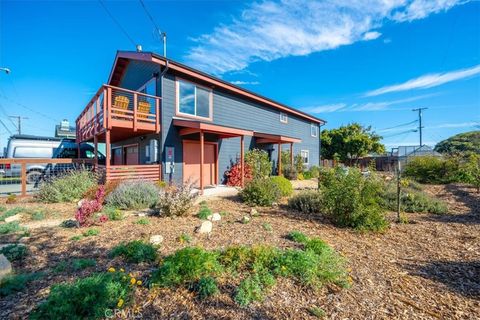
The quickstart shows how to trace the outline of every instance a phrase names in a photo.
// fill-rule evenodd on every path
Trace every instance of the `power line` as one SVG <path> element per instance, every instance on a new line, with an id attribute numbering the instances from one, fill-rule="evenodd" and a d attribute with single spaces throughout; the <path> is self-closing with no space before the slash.
<path id="1" fill-rule="evenodd" d="M 159 36 L 161 36 L 163 40 L 164 51 L 164 55 L 166 58 L 166 33 L 161 31 L 157 24 L 156 23 L 153 17 L 148 10 L 143 0 L 139 0 L 139 1 L 145 12 L 148 17 L 154 26 L 155 29 Z"/>
<path id="2" fill-rule="evenodd" d="M 18 126 L 17 127 L 17 131 L 19 135 L 22 133 L 22 120 L 25 119 L 25 120 L 30 118 L 19 116 L 10 116 L 8 117 L 17 119 Z"/>
<path id="3" fill-rule="evenodd" d="M 421 108 L 412 109 L 412 111 L 418 111 L 419 123 L 418 130 L 419 128 L 419 139 L 420 147 L 424 146 L 423 145 L 423 141 L 422 140 L 423 138 L 422 133 L 422 129 L 424 128 L 422 125 L 422 110 L 425 110 L 429 108 L 423 107 Z"/>
<path id="4" fill-rule="evenodd" d="M 7 127 L 3 121 L 3 120 L 0 119 L 0 122 L 4 127 L 10 134 L 10 135 L 14 135 L 13 134 L 9 128 Z"/>
<path id="5" fill-rule="evenodd" d="M 384 131 L 397 128 L 409 125 L 417 122 L 419 120 L 416 120 L 406 123 L 390 127 L 381 129 L 377 131 Z"/>
<path id="6" fill-rule="evenodd" d="M 10 102 L 15 104 L 27 110 L 37 114 L 38 115 L 55 122 L 55 123 L 59 122 L 59 120 L 51 117 L 34 109 L 27 106 L 10 98 L 4 94 L 0 93 L 0 97 L 1 96 L 6 100 L 10 101 Z M 5 111 L 4 113 L 6 114 Z"/>
<path id="7" fill-rule="evenodd" d="M 401 135 L 408 133 L 415 132 L 417 132 L 417 129 L 412 129 L 408 130 L 397 133 L 385 136 L 382 137 L 384 138 L 388 138 Z"/>
<path id="8" fill-rule="evenodd" d="M 111 13 L 106 6 L 103 0 L 98 0 L 101 5 L 113 21 L 124 34 L 127 37 L 134 47 L 137 45 L 130 35 L 128 33 Z"/>

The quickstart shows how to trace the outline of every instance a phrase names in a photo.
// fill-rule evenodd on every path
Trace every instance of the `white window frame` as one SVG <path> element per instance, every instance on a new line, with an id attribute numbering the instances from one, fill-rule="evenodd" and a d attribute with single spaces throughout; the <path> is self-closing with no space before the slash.
<path id="1" fill-rule="evenodd" d="M 212 121 L 213 119 L 213 90 L 210 88 L 202 86 L 190 81 L 182 79 L 176 79 L 176 114 L 182 116 L 190 118 L 201 119 Z M 180 111 L 180 82 L 188 83 L 194 86 L 194 115 L 186 113 Z M 197 113 L 197 88 L 200 88 L 209 92 L 209 117 L 205 117 L 196 115 Z"/>
<path id="2" fill-rule="evenodd" d="M 301 150 L 300 154 L 302 158 L 302 161 L 303 165 L 309 165 L 309 150 Z M 305 164 L 304 160 L 306 157 L 307 161 Z M 306 154 L 305 158 L 304 155 L 302 154 L 306 153 Z"/>
<path id="3" fill-rule="evenodd" d="M 280 112 L 280 122 L 283 123 L 288 123 L 288 114 L 284 112 Z"/>
<path id="4" fill-rule="evenodd" d="M 313 123 L 312 122 L 310 129 L 311 132 L 310 133 L 312 137 L 318 137 L 318 125 L 317 125 Z M 315 133 L 312 132 L 312 128 L 313 130 L 315 127 Z"/>

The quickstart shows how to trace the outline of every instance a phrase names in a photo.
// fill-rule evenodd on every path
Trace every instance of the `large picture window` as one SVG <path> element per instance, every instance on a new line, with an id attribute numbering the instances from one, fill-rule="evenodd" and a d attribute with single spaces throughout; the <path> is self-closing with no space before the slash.
<path id="1" fill-rule="evenodd" d="M 177 109 L 178 113 L 192 116 L 204 118 L 211 119 L 211 90 L 201 87 L 189 82 L 185 81 L 177 80 Z"/>
<path id="2" fill-rule="evenodd" d="M 301 156 L 303 161 L 302 161 L 304 165 L 308 165 L 309 163 L 309 150 L 301 150 Z"/>

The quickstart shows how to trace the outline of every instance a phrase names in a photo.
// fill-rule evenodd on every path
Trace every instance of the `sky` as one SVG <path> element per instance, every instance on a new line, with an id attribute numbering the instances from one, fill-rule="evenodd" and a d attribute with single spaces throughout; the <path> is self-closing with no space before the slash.
<path id="1" fill-rule="evenodd" d="M 382 136 L 387 149 L 400 145 L 419 145 L 418 114 L 411 109 L 423 107 L 423 143 L 432 145 L 457 133 L 480 129 L 480 1 L 456 0 L 367 0 L 305 1 L 295 0 L 273 1 L 143 1 L 159 30 L 167 32 L 167 56 L 171 58 L 326 120 L 325 128 L 329 129 L 356 122 L 369 126 Z M 65 118 L 73 122 L 101 85 L 106 82 L 117 50 L 134 50 L 136 44 L 141 44 L 144 51 L 164 52 L 162 42 L 140 1 L 0 1 L 0 67 L 10 68 L 10 74 L 0 71 L 0 121 L 0 147 L 5 146 L 8 136 L 16 131 L 16 120 L 8 116 L 22 116 L 22 133 L 52 136 L 55 125 Z"/>

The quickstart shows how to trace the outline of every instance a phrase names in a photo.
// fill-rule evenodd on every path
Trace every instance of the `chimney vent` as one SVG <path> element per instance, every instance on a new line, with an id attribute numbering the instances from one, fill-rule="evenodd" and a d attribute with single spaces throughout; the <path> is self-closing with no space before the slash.
<path id="1" fill-rule="evenodd" d="M 142 52 L 142 46 L 140 45 L 136 45 L 136 48 L 137 52 Z"/>

